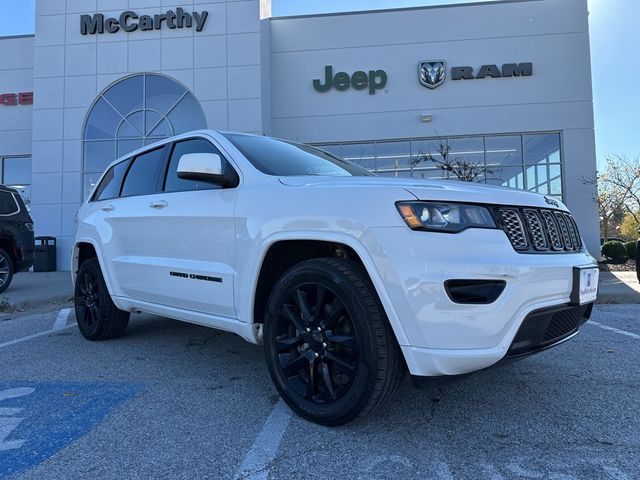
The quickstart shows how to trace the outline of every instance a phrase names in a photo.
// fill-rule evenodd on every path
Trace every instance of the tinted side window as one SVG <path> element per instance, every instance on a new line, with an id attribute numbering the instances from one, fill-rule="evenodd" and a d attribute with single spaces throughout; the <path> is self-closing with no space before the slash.
<path id="1" fill-rule="evenodd" d="M 10 215 L 16 213 L 19 209 L 14 197 L 11 193 L 7 192 L 0 192 L 0 215 Z"/>
<path id="2" fill-rule="evenodd" d="M 118 197 L 123 178 L 129 165 L 130 161 L 127 160 L 116 165 L 109 169 L 96 189 L 96 191 L 93 197 L 93 201 L 97 201 L 110 199 Z"/>
<path id="3" fill-rule="evenodd" d="M 165 183 L 164 190 L 168 192 L 197 190 L 221 188 L 219 186 L 209 183 L 182 179 L 177 176 L 177 168 L 181 157 L 186 154 L 195 153 L 211 153 L 219 155 L 223 158 L 219 151 L 208 141 L 204 139 L 193 139 L 175 143 L 169 164 Z"/>
<path id="4" fill-rule="evenodd" d="M 127 196 L 151 194 L 156 192 L 159 173 L 163 162 L 164 152 L 164 147 L 152 151 L 141 154 L 135 158 L 126 176 L 122 190 L 121 196 Z"/>

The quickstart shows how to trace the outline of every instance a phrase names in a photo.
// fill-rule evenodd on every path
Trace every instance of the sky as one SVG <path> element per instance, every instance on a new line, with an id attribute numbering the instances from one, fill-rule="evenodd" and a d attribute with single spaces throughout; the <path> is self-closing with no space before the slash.
<path id="1" fill-rule="evenodd" d="M 590 32 L 597 160 L 601 167 L 607 155 L 613 153 L 626 155 L 633 158 L 640 155 L 640 61 L 634 61 L 640 50 L 640 29 L 637 22 L 640 17 L 640 0 L 588 0 L 590 15 Z M 273 15 L 277 16 L 426 5 L 449 3 L 465 3 L 469 0 L 272 0 Z M 6 14 L 0 16 L 0 36 L 34 33 L 34 0 L 0 0 L 0 11 Z"/>

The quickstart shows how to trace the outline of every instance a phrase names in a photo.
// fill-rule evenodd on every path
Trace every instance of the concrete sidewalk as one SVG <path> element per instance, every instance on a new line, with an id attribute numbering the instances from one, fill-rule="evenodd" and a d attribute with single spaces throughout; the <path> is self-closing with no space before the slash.
<path id="1" fill-rule="evenodd" d="M 631 304 L 640 304 L 640 284 L 635 272 L 600 272 L 598 303 L 613 303 L 620 304 L 624 303 Z"/>
<path id="2" fill-rule="evenodd" d="M 73 289 L 70 272 L 22 272 L 15 275 L 11 284 L 6 291 L 0 295 L 0 306 L 7 310 L 21 310 L 34 309 L 69 303 L 73 296 Z"/>

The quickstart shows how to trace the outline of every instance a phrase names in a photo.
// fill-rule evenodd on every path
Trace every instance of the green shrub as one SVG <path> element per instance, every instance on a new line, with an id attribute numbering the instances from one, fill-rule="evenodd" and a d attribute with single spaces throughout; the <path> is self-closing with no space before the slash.
<path id="1" fill-rule="evenodd" d="M 602 247 L 602 254 L 609 259 L 616 261 L 623 261 L 627 259 L 627 251 L 624 243 L 617 241 L 609 241 L 604 243 Z"/>
<path id="2" fill-rule="evenodd" d="M 625 243 L 626 254 L 628 258 L 633 259 L 637 258 L 636 257 L 637 253 L 636 247 L 637 247 L 636 241 L 631 241 Z"/>

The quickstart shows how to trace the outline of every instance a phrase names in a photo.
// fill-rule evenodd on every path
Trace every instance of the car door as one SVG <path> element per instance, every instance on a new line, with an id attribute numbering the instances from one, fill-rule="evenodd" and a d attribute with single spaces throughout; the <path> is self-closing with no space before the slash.
<path id="1" fill-rule="evenodd" d="M 120 212 L 118 221 L 123 254 L 114 263 L 119 273 L 121 285 L 128 296 L 157 304 L 235 318 L 233 282 L 234 274 L 235 234 L 234 212 L 238 188 L 223 188 L 211 183 L 180 179 L 175 172 L 182 155 L 193 153 L 214 153 L 220 155 L 228 168 L 233 168 L 217 148 L 207 138 L 195 137 L 168 144 L 157 193 L 136 199 L 130 198 L 127 206 L 122 209 L 128 216 L 125 221 Z M 125 178 L 123 194 L 127 192 L 127 179 Z"/>
<path id="2" fill-rule="evenodd" d="M 164 228 L 155 221 L 158 212 L 152 206 L 157 200 L 161 174 L 166 161 L 167 147 L 163 146 L 137 155 L 127 164 L 117 198 L 101 202 L 99 227 L 104 255 L 116 295 L 147 301 L 155 300 L 156 282 L 151 276 L 155 270 L 156 258 L 158 254 L 156 246 Z"/>

